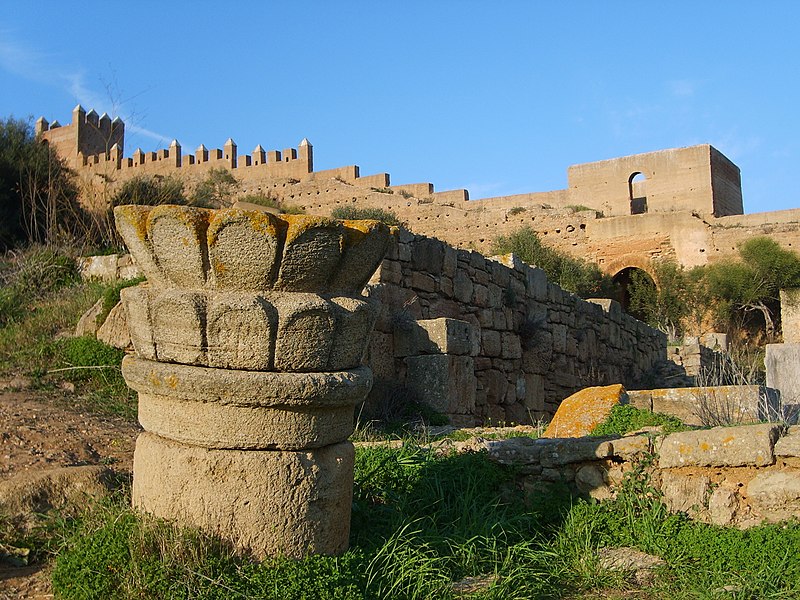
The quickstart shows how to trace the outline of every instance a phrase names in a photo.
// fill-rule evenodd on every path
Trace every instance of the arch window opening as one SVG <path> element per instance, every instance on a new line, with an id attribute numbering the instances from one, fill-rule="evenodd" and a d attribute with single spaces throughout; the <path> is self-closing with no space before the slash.
<path id="1" fill-rule="evenodd" d="M 632 215 L 643 214 L 647 213 L 647 196 L 646 192 L 647 180 L 646 176 L 641 172 L 635 172 L 630 175 L 628 182 L 630 206 L 630 211 Z"/>

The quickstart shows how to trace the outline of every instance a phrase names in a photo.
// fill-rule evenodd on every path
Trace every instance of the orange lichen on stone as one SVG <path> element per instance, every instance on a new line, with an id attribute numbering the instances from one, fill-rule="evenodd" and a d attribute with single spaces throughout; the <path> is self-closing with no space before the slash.
<path id="1" fill-rule="evenodd" d="M 607 418 L 613 406 L 620 404 L 625 392 L 621 383 L 602 387 L 592 387 L 583 389 L 569 397 L 562 402 L 543 436 L 547 438 L 582 437 L 590 434 L 593 429 Z"/>
<path id="2" fill-rule="evenodd" d="M 339 226 L 341 222 L 331 218 L 311 215 L 281 215 L 281 219 L 288 223 L 288 227 L 286 237 L 286 245 L 290 244 L 306 232 L 315 228 L 331 228 Z"/>

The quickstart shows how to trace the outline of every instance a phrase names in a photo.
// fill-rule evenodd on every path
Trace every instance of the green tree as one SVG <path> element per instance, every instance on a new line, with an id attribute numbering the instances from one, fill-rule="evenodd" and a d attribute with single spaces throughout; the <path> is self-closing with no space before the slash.
<path id="1" fill-rule="evenodd" d="M 240 186 L 239 182 L 228 169 L 222 167 L 210 169 L 207 175 L 196 187 L 191 197 L 191 201 L 194 206 L 210 208 L 223 208 L 231 205 L 233 196 L 238 190 Z"/>
<path id="2" fill-rule="evenodd" d="M 773 337 L 775 330 L 775 323 L 779 314 L 779 293 L 781 289 L 800 287 L 800 257 L 794 252 L 784 249 L 772 238 L 762 236 L 749 239 L 739 247 L 740 261 L 725 261 L 706 266 L 703 271 L 702 278 L 710 296 L 714 299 L 718 318 L 729 326 L 742 327 L 746 314 L 754 311 L 760 313 L 763 318 L 768 339 Z"/>
<path id="3" fill-rule="evenodd" d="M 549 280 L 567 290 L 585 298 L 596 297 L 616 297 L 617 293 L 616 287 L 610 277 L 603 274 L 597 266 L 584 260 L 574 258 L 556 249 L 544 245 L 538 235 L 532 228 L 525 226 L 507 236 L 500 236 L 493 243 L 492 250 L 494 254 L 514 253 L 527 263 L 540 268 L 545 271 Z"/>
<path id="4" fill-rule="evenodd" d="M 57 242 L 60 238 L 74 234 L 83 218 L 83 213 L 77 201 L 77 189 L 74 184 L 72 173 L 50 147 L 36 141 L 30 121 L 9 118 L 0 120 L 0 251 L 31 242 L 50 244 Z"/>
<path id="5" fill-rule="evenodd" d="M 654 327 L 668 334 L 673 340 L 682 335 L 685 322 L 692 311 L 693 301 L 697 292 L 695 284 L 682 267 L 673 261 L 659 261 L 652 263 L 653 279 L 643 272 L 634 270 L 628 290 L 630 295 L 629 312 Z"/>

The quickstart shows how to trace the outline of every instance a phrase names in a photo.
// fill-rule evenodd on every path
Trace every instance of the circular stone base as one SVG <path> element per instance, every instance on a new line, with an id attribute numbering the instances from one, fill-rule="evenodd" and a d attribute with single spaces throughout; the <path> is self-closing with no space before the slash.
<path id="1" fill-rule="evenodd" d="M 365 397 L 371 387 L 372 379 L 370 370 L 364 367 L 347 371 L 328 373 L 284 373 L 229 370 L 156 362 L 129 356 L 123 360 L 123 374 L 128 385 L 139 393 L 139 421 L 145 430 L 175 441 L 209 448 L 230 449 L 275 449 L 288 450 L 317 448 L 346 440 L 354 428 L 354 406 Z"/>
<path id="2" fill-rule="evenodd" d="M 352 497 L 354 449 L 349 441 L 309 451 L 259 451 L 215 450 L 181 444 L 144 432 L 138 437 L 134 459 L 133 506 L 158 517 L 174 520 L 183 525 L 197 527 L 230 541 L 238 551 L 260 558 L 271 556 L 304 557 L 311 554 L 339 555 L 347 549 L 348 543 Z"/>

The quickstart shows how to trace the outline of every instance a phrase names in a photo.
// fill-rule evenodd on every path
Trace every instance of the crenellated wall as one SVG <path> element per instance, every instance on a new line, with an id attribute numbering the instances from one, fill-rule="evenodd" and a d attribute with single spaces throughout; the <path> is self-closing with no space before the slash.
<path id="1" fill-rule="evenodd" d="M 652 152 L 570 166 L 567 172 L 567 189 L 472 200 L 465 189 L 436 192 L 429 182 L 393 185 L 387 172 L 363 176 L 355 165 L 314 172 L 312 145 L 305 139 L 297 148 L 265 151 L 259 144 L 251 154 L 239 155 L 236 145 L 230 138 L 221 149 L 209 149 L 201 145 L 194 153 L 184 154 L 177 141 L 156 152 L 135 151 L 129 158 L 124 156 L 124 123 L 78 107 L 73 111 L 72 124 L 63 126 L 40 119 L 35 127 L 38 135 L 57 149 L 79 175 L 85 206 L 103 207 L 118 186 L 136 175 L 178 175 L 190 188 L 206 176 L 210 168 L 228 168 L 240 182 L 241 194 L 262 193 L 291 206 L 298 206 L 311 213 L 326 214 L 339 206 L 375 207 L 392 211 L 416 233 L 435 237 L 457 247 L 490 252 L 495 239 L 526 226 L 537 232 L 548 245 L 597 264 L 612 276 L 629 267 L 648 269 L 653 260 L 672 259 L 689 268 L 736 256 L 739 243 L 755 235 L 771 235 L 785 248 L 796 249 L 800 220 L 800 209 L 743 216 L 740 169 L 710 144 Z"/>

